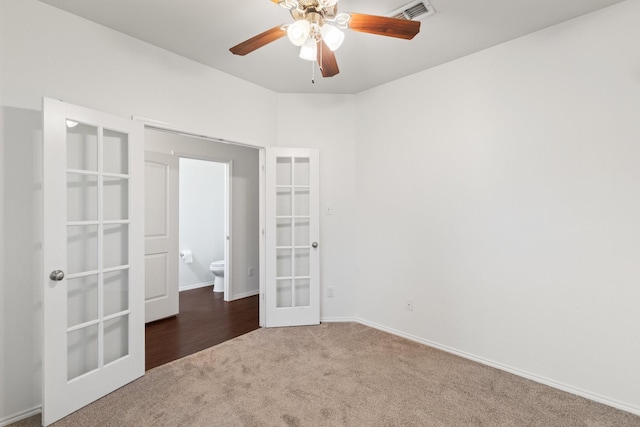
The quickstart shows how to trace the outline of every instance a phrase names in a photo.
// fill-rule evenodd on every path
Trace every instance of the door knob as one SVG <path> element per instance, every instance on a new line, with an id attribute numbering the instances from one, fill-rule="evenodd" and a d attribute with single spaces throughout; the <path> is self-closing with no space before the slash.
<path id="1" fill-rule="evenodd" d="M 314 248 L 317 248 L 318 247 L 318 243 L 317 242 L 314 242 L 310 245 Z"/>
<path id="2" fill-rule="evenodd" d="M 61 281 L 64 277 L 64 272 L 61 270 L 55 270 L 51 272 L 49 278 L 54 281 Z"/>

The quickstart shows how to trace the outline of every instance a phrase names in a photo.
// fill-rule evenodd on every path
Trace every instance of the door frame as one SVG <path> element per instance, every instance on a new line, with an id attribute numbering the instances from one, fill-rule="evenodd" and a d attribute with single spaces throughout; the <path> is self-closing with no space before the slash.
<path id="1" fill-rule="evenodd" d="M 225 277 L 224 296 L 224 301 L 231 301 L 232 289 L 232 267 L 233 263 L 232 256 L 232 246 L 233 242 L 232 229 L 233 213 L 231 180 L 233 169 L 233 160 L 218 158 L 211 156 L 193 154 L 177 151 L 171 153 L 180 159 L 185 159 L 198 160 L 223 164 L 225 168 L 225 237 L 224 254 L 225 266 L 224 273 Z M 178 190 L 178 195 L 181 193 Z"/>
<path id="2" fill-rule="evenodd" d="M 195 132 L 172 124 L 167 122 L 155 120 L 150 118 L 134 115 L 131 120 L 141 122 L 145 128 L 171 132 L 183 135 L 225 144 L 257 149 L 259 160 L 259 180 L 258 184 L 259 188 L 259 294 L 259 327 L 266 327 L 265 291 L 266 293 L 266 244 L 265 235 L 266 213 L 265 161 L 266 157 L 265 151 L 266 146 L 220 138 L 203 133 Z M 231 186 L 230 178 L 229 180 L 229 186 Z M 226 290 L 227 284 L 224 285 Z M 229 279 L 226 283 L 230 283 Z"/>

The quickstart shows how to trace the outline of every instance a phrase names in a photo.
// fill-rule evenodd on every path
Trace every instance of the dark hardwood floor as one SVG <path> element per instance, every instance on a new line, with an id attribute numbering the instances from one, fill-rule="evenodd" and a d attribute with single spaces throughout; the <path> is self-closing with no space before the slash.
<path id="1" fill-rule="evenodd" d="M 148 323 L 145 328 L 146 362 L 147 370 L 194 353 L 259 328 L 259 301 L 257 295 L 226 303 L 223 298 L 223 293 L 212 293 L 212 286 L 192 290 L 180 292 L 179 298 L 179 312 L 177 316 Z"/>

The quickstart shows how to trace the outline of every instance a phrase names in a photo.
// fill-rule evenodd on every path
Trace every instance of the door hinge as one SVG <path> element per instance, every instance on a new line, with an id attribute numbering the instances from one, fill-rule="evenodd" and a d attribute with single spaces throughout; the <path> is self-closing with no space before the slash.
<path id="1" fill-rule="evenodd" d="M 266 170 L 265 166 L 263 163 L 261 167 L 263 174 Z"/>

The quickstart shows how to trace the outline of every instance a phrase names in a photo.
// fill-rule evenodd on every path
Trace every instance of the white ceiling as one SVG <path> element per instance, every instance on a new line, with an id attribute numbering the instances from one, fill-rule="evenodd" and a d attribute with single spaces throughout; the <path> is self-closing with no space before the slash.
<path id="1" fill-rule="evenodd" d="M 347 31 L 344 44 L 336 53 L 340 74 L 330 78 L 322 78 L 316 68 L 316 84 L 311 84 L 312 64 L 297 57 L 298 49 L 284 37 L 243 57 L 230 54 L 229 48 L 268 29 L 292 21 L 289 12 L 268 0 L 55 0 L 40 0 L 54 6 L 240 78 L 280 93 L 355 93 L 426 69 L 613 4 L 623 0 L 430 0 L 437 13 L 422 21 L 421 32 L 411 41 Z M 339 0 L 339 11 L 386 15 L 412 0 Z"/>

